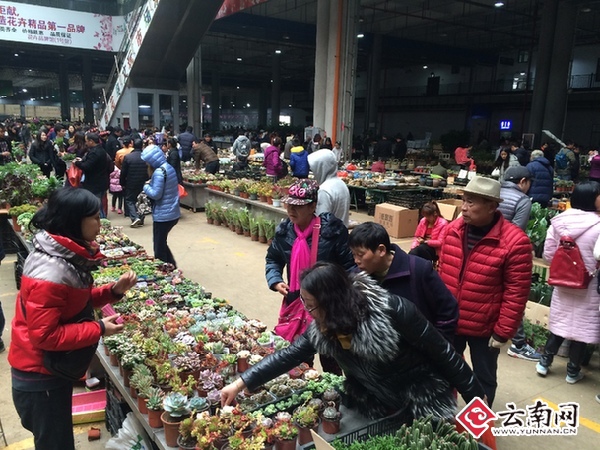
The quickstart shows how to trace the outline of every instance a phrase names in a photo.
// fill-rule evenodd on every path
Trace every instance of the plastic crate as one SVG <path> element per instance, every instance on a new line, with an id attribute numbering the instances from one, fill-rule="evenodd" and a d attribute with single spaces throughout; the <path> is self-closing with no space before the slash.
<path id="1" fill-rule="evenodd" d="M 401 428 L 403 424 L 401 419 L 396 415 L 384 418 L 375 421 L 365 426 L 343 434 L 336 435 L 331 441 L 338 439 L 347 444 L 349 444 L 355 441 L 363 441 L 372 436 L 387 435 L 393 434 Z M 303 450 L 310 450 L 316 448 L 314 443 L 310 443 L 300 447 Z"/>
<path id="2" fill-rule="evenodd" d="M 105 420 L 105 409 L 107 401 L 106 389 L 96 391 L 74 394 L 72 398 L 72 415 L 74 424 L 78 424 L 102 421 Z"/>
<path id="3" fill-rule="evenodd" d="M 108 377 L 106 379 L 106 396 L 105 419 L 107 430 L 114 436 L 122 426 L 127 414 L 132 410 L 123 399 L 121 395 Z"/>

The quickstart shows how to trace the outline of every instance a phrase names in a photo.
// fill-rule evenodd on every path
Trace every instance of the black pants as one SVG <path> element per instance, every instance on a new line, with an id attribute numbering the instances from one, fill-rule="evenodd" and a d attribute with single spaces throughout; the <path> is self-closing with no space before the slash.
<path id="1" fill-rule="evenodd" d="M 582 342 L 575 341 L 571 341 L 569 348 L 569 360 L 567 364 L 567 374 L 572 377 L 574 377 L 578 375 L 580 371 L 582 362 L 585 356 L 587 344 Z M 565 338 L 556 335 L 551 332 L 546 343 L 544 352 L 540 359 L 540 363 L 545 367 L 550 367 L 553 361 L 554 357 L 557 353 Z"/>
<path id="2" fill-rule="evenodd" d="M 213 174 L 216 174 L 220 169 L 220 162 L 218 159 L 217 161 L 213 161 L 209 162 L 205 165 L 205 172 Z"/>
<path id="3" fill-rule="evenodd" d="M 113 192 L 112 195 L 112 209 L 113 207 L 114 209 L 118 202 L 118 209 L 123 209 L 123 206 L 124 192 L 122 191 L 118 192 Z"/>
<path id="4" fill-rule="evenodd" d="M 154 257 L 161 260 L 173 264 L 176 268 L 176 262 L 167 244 L 168 235 L 172 228 L 177 224 L 179 219 L 165 222 L 153 222 L 153 235 Z"/>
<path id="5" fill-rule="evenodd" d="M 33 433 L 34 437 L 35 450 L 75 450 L 73 431 L 72 414 L 72 396 L 73 388 L 71 383 L 67 383 L 64 387 L 40 392 L 27 392 L 12 390 L 14 404 L 20 418 L 22 426 Z"/>
<path id="6" fill-rule="evenodd" d="M 4 329 L 5 325 L 5 317 L 3 311 L 1 301 L 0 304 L 0 341 L 2 341 L 2 333 Z"/>
<path id="7" fill-rule="evenodd" d="M 456 350 L 459 354 L 463 354 L 468 343 L 474 374 L 482 386 L 488 401 L 489 406 L 492 406 L 497 387 L 497 362 L 500 349 L 488 347 L 489 337 L 477 337 L 458 335 L 454 337 L 454 345 Z"/>

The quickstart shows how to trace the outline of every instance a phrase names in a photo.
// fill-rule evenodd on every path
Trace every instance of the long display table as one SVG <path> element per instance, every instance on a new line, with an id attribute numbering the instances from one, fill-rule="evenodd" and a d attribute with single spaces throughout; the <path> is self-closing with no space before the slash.
<path id="1" fill-rule="evenodd" d="M 206 201 L 208 200 L 208 196 L 206 186 L 208 185 L 204 184 L 190 183 L 185 181 L 182 183 L 188 195 L 185 197 L 180 198 L 180 205 L 190 210 L 195 213 L 196 212 L 204 209 Z"/>
<path id="2" fill-rule="evenodd" d="M 239 206 L 246 206 L 252 213 L 262 213 L 269 219 L 279 220 L 287 217 L 287 213 L 284 207 L 276 207 L 260 201 L 247 199 L 234 195 L 220 191 L 210 190 L 212 189 L 206 189 L 209 199 L 224 200 L 229 201 Z"/>

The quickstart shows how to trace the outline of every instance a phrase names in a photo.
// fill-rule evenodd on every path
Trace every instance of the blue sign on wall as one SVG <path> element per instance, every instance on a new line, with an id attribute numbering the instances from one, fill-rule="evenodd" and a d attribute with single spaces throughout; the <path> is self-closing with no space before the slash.
<path id="1" fill-rule="evenodd" d="M 500 122 L 500 130 L 510 130 L 512 127 L 512 122 L 509 120 L 503 120 L 501 121 Z"/>

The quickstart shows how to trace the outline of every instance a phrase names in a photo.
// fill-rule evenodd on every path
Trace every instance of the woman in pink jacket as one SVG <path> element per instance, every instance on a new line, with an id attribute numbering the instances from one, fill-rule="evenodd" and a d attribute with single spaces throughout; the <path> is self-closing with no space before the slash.
<path id="1" fill-rule="evenodd" d="M 539 375 L 545 377 L 562 342 L 568 338 L 570 342 L 566 382 L 572 385 L 582 379 L 581 364 L 584 357 L 587 344 L 595 344 L 600 342 L 600 295 L 597 291 L 597 281 L 595 277 L 586 289 L 577 289 L 555 286 L 551 301 L 549 323 L 550 335 L 546 343 L 544 353 L 535 367 Z M 571 197 L 571 208 L 553 218 L 546 237 L 543 256 L 548 263 L 552 262 L 562 236 L 569 236 L 575 240 L 587 270 L 594 273 L 596 266 L 596 261 L 594 257 L 594 247 L 600 235 L 600 184 L 594 181 L 577 184 Z"/>
<path id="2" fill-rule="evenodd" d="M 280 158 L 280 154 L 281 138 L 277 137 L 273 137 L 271 141 L 271 145 L 266 148 L 264 152 L 264 159 L 263 164 L 266 169 L 266 175 L 275 181 L 283 176 L 283 163 Z"/>
<path id="3" fill-rule="evenodd" d="M 409 254 L 433 261 L 437 261 L 438 257 L 438 251 L 442 245 L 446 227 L 448 225 L 448 221 L 442 217 L 438 206 L 435 200 L 427 203 L 422 207 L 421 212 L 423 217 L 418 224 Z"/>

